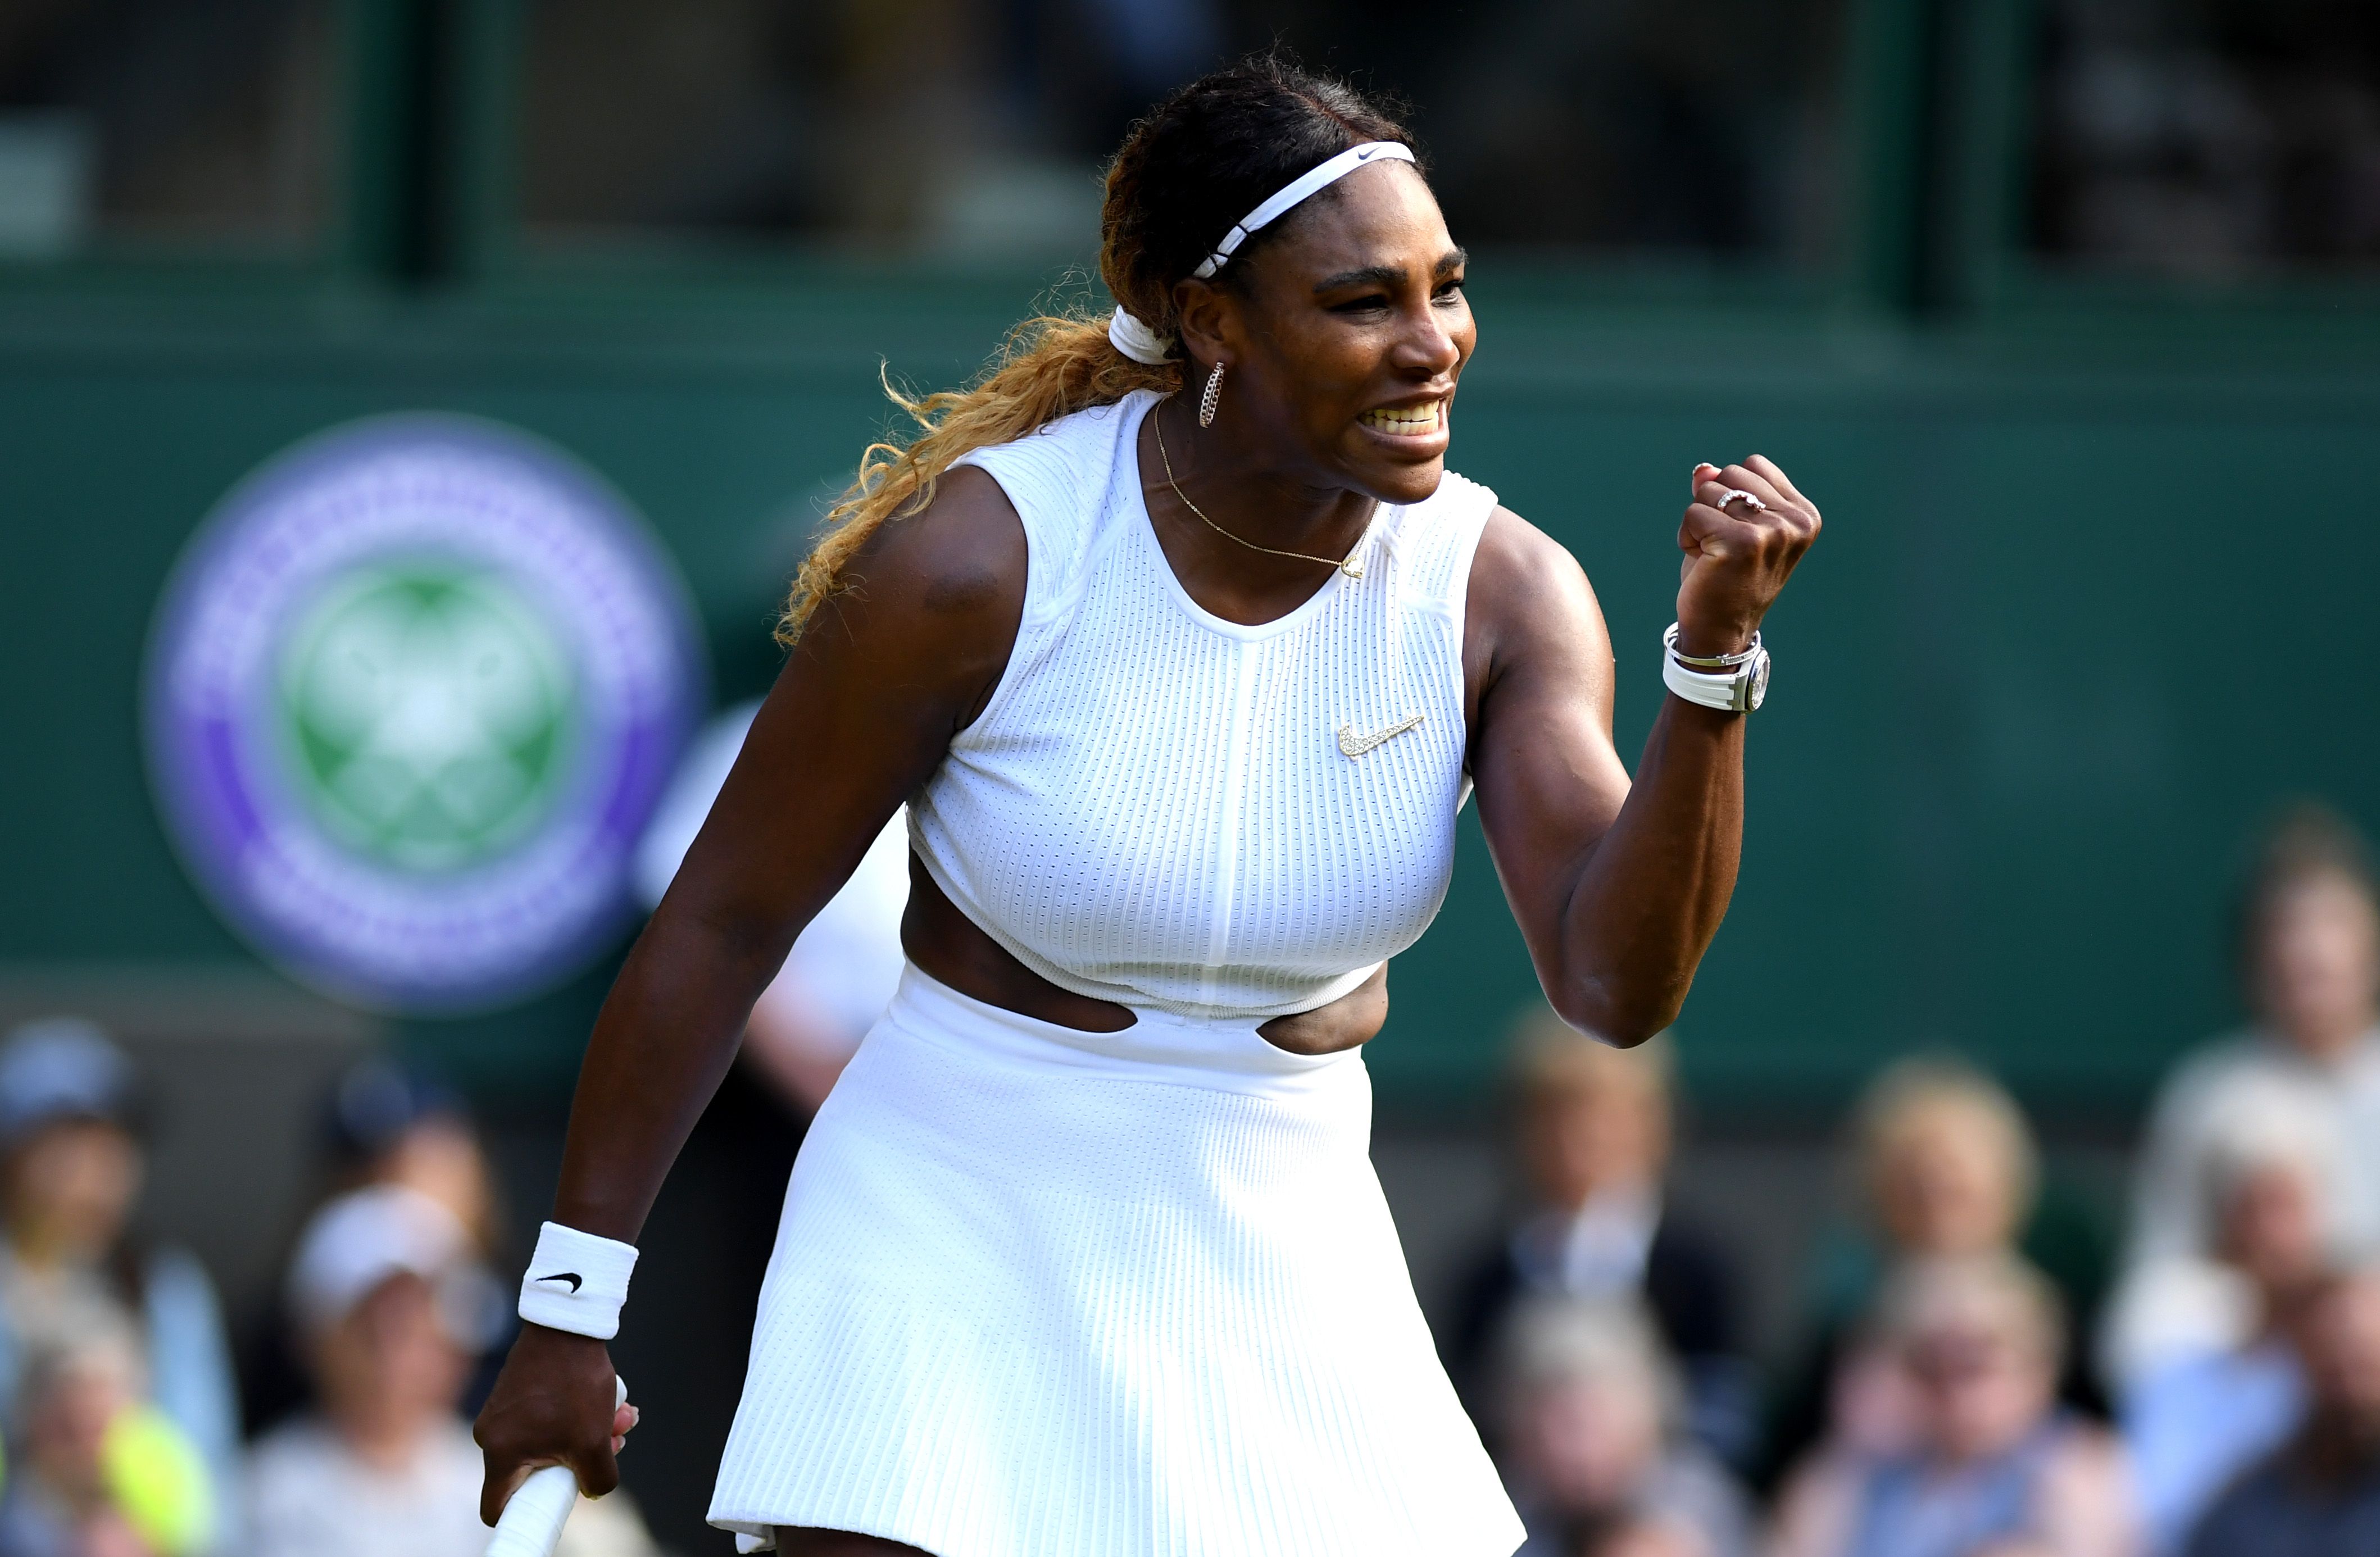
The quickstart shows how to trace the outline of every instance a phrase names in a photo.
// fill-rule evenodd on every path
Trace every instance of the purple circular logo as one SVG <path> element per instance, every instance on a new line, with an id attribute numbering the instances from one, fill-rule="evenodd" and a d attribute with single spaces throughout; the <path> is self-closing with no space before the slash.
<path id="1" fill-rule="evenodd" d="M 573 457 L 515 428 L 462 416 L 413 414 L 371 418 L 326 430 L 273 458 L 225 498 L 187 548 L 164 590 L 148 648 L 144 726 L 152 781 L 169 831 L 192 875 L 227 923 L 291 975 L 352 1003 L 417 1014 L 456 1014 L 502 1007 L 581 969 L 632 913 L 629 858 L 700 704 L 699 650 L 684 582 L 625 499 Z"/>

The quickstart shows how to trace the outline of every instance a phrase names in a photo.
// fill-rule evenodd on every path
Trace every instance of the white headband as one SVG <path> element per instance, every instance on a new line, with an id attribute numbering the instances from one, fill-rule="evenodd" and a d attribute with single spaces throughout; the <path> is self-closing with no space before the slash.
<path id="1" fill-rule="evenodd" d="M 1320 163 L 1265 200 L 1226 234 L 1215 249 L 1191 272 L 1196 279 L 1209 279 L 1254 233 L 1257 232 L 1317 193 L 1365 164 L 1378 161 L 1416 161 L 1409 147 L 1392 140 L 1361 143 Z M 1154 366 L 1172 358 L 1172 341 L 1155 332 L 1120 306 L 1111 322 L 1109 332 L 1111 343 L 1129 359 Z"/>
<path id="2" fill-rule="evenodd" d="M 1274 194 L 1232 229 L 1192 273 L 1195 278 L 1206 279 L 1213 275 L 1249 236 L 1276 220 L 1305 200 L 1367 163 L 1383 160 L 1415 162 L 1411 149 L 1399 142 L 1379 141 L 1358 144 L 1321 163 Z"/>

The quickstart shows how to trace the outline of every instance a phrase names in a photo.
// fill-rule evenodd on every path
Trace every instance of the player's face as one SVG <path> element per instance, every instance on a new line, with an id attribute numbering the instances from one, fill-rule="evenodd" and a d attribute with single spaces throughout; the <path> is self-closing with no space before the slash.
<path id="1" fill-rule="evenodd" d="M 1423 177 L 1407 163 L 1385 163 L 1358 169 L 1285 219 L 1286 230 L 1253 256 L 1239 284 L 1224 394 L 1254 416 L 1233 418 L 1240 425 L 1278 430 L 1287 444 L 1277 453 L 1318 484 L 1346 488 L 1389 502 L 1416 501 L 1435 491 L 1443 472 L 1457 380 L 1475 344 L 1475 327 L 1463 287 L 1465 263 Z"/>

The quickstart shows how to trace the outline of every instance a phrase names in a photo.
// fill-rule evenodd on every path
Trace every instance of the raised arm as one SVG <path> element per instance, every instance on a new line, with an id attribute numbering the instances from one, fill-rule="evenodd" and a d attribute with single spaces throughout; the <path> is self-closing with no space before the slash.
<path id="1" fill-rule="evenodd" d="M 1632 782 L 1613 743 L 1614 658 L 1601 613 L 1582 570 L 1564 549 L 1510 513 L 1499 509 L 1483 537 L 1468 591 L 1465 660 L 1475 707 L 1471 764 L 1486 838 L 1546 995 L 1565 1020 L 1622 1047 L 1643 1042 L 1674 1020 L 1730 898 L 1741 853 L 1744 715 L 1707 709 L 1667 694 Z M 1742 465 L 1696 467 L 1694 498 L 1682 524 L 1681 650 L 1700 657 L 1741 652 L 1821 525 L 1818 513 L 1772 463 L 1755 455 Z M 1652 694 L 1661 649 L 1652 643 L 1631 654 L 1633 687 Z M 1716 506 L 1730 488 L 1752 493 L 1768 506 Z"/>
<path id="2" fill-rule="evenodd" d="M 802 928 L 845 881 L 897 806 L 923 781 L 996 686 L 1016 634 L 1027 568 L 1023 527 L 996 482 L 978 468 L 949 472 L 928 510 L 880 526 L 852 564 L 851 587 L 821 607 L 779 676 L 709 817 L 614 983 L 593 1030 L 575 1094 L 553 1220 L 599 1236 L 633 1243 L 676 1155 L 731 1063 L 750 1009 Z M 481 1512 L 491 1522 L 522 1475 L 540 1463 L 568 1463 L 593 1493 L 615 1483 L 612 1371 L 603 1342 L 527 1324 L 477 1426 L 489 1466 Z"/>

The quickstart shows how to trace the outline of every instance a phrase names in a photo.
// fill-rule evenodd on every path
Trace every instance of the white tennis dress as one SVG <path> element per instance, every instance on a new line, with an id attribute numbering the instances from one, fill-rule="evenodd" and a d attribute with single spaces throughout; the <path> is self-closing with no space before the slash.
<path id="1" fill-rule="evenodd" d="M 1132 1008 L 1134 1027 L 1087 1033 L 1007 1011 L 946 988 L 914 968 L 818 1115 L 795 1165 L 710 1521 L 755 1539 L 777 1525 L 871 1533 L 953 1557 L 1508 1557 L 1524 1531 L 1437 1358 L 1367 1152 L 1372 1094 L 1361 1051 L 1301 1057 L 1264 1040 L 1260 1021 L 1336 999 L 1423 933 L 1445 896 L 1466 782 L 1462 638 L 1466 576 L 1494 495 L 1451 474 L 1427 501 L 1379 511 L 1362 546 L 1362 579 L 1337 574 L 1288 616 L 1248 627 L 1207 613 L 1183 589 L 1157 544 L 1142 493 L 1135 434 L 1156 397 L 1144 392 L 966 458 L 997 477 L 1023 520 L 1029 555 L 1026 607 L 1008 668 L 987 706 L 910 803 L 912 847 L 953 902 L 1021 960 L 1060 986 Z"/>

